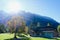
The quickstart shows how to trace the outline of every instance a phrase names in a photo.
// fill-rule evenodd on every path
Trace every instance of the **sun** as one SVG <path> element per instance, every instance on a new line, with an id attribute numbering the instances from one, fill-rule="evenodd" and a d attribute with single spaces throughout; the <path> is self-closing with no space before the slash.
<path id="1" fill-rule="evenodd" d="M 8 4 L 6 6 L 6 12 L 13 13 L 17 13 L 21 8 L 21 7 L 20 3 L 16 2 L 8 2 Z"/>

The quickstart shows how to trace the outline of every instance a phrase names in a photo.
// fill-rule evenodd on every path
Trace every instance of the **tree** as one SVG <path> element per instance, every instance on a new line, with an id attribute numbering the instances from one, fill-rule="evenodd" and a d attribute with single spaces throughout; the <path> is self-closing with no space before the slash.
<path id="1" fill-rule="evenodd" d="M 37 26 L 38 27 L 40 27 L 40 23 L 38 21 Z"/>
<path id="2" fill-rule="evenodd" d="M 50 26 L 50 23 L 48 23 L 47 26 Z"/>
<path id="3" fill-rule="evenodd" d="M 60 36 L 60 25 L 58 25 L 57 29 Z"/>
<path id="4" fill-rule="evenodd" d="M 25 34 L 28 34 L 28 27 L 26 26 L 24 30 L 25 30 Z"/>
<path id="5" fill-rule="evenodd" d="M 4 24 L 0 24 L 0 33 L 2 33 L 6 32 L 6 28 L 5 28 Z"/>
<path id="6" fill-rule="evenodd" d="M 14 38 L 16 38 L 16 33 L 18 32 L 19 33 L 23 33 L 26 29 L 25 30 L 26 24 L 23 18 L 24 17 L 18 16 L 14 16 L 8 21 L 8 25 L 11 33 L 15 33 Z"/>

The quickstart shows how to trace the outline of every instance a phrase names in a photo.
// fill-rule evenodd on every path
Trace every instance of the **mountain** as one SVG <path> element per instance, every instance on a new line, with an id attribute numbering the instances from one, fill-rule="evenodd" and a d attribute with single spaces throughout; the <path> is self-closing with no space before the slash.
<path id="1" fill-rule="evenodd" d="M 60 24 L 58 22 L 53 19 L 49 17 L 38 15 L 28 12 L 25 12 L 19 15 L 24 16 L 25 19 L 27 23 L 27 25 L 30 25 L 32 23 L 36 25 L 39 21 L 41 27 L 46 27 L 48 23 L 52 26 L 50 27 L 56 28 L 58 28 L 56 27 Z"/>
<path id="2" fill-rule="evenodd" d="M 25 21 L 26 21 L 26 23 L 28 26 L 32 23 L 36 25 L 38 22 L 40 23 L 41 27 L 46 27 L 49 22 L 51 26 L 51 27 L 56 28 L 58 28 L 56 27 L 60 24 L 58 22 L 53 19 L 49 17 L 38 15 L 28 12 L 27 12 L 21 11 L 23 12 L 19 12 L 17 15 L 22 16 L 23 16 Z M 6 25 L 7 21 L 10 20 L 11 17 L 16 15 L 11 15 L 10 15 L 7 13 L 3 11 L 0 11 L 0 23 L 2 23 Z"/>

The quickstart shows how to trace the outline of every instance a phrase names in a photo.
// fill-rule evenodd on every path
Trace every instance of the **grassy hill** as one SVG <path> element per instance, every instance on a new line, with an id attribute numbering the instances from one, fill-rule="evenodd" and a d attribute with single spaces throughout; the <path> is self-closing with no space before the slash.
<path id="1" fill-rule="evenodd" d="M 14 37 L 14 34 L 6 33 L 2 33 L 4 34 L 0 34 L 0 40 L 10 39 Z M 50 39 L 46 38 L 36 37 L 31 37 L 31 40 L 56 40 L 54 39 Z"/>

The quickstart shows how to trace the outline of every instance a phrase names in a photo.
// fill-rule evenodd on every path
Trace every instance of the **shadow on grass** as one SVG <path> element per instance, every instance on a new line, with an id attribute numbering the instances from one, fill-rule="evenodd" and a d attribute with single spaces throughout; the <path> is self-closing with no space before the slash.
<path id="1" fill-rule="evenodd" d="M 13 38 L 9 39 L 4 39 L 7 40 L 21 40 L 23 39 L 16 38 Z"/>
<path id="2" fill-rule="evenodd" d="M 17 38 L 5 39 L 6 40 L 31 40 L 31 38 L 24 37 L 22 38 Z"/>

